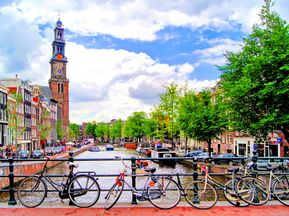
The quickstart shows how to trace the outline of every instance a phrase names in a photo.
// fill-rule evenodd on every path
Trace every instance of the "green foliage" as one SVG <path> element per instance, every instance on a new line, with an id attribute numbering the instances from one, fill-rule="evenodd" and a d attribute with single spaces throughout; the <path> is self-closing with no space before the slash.
<path id="1" fill-rule="evenodd" d="M 205 141 L 208 143 L 209 153 L 211 153 L 211 140 L 218 137 L 226 128 L 227 122 L 227 118 L 223 114 L 218 104 L 212 103 L 212 94 L 208 90 L 204 90 L 197 94 L 191 90 L 187 91 L 187 89 L 184 94 L 180 99 L 180 106 L 178 120 L 179 125 L 181 129 L 186 137 L 192 138 L 198 141 Z"/>
<path id="2" fill-rule="evenodd" d="M 38 125 L 38 130 L 40 134 L 40 139 L 42 140 L 46 140 L 50 134 L 52 127 L 50 125 L 49 112 L 46 110 L 42 110 L 41 116 L 41 120 L 39 124 Z"/>
<path id="3" fill-rule="evenodd" d="M 69 126 L 69 137 L 75 139 L 79 137 L 79 134 L 80 126 L 74 123 L 70 123 Z"/>
<path id="4" fill-rule="evenodd" d="M 62 140 L 64 138 L 65 132 L 64 128 L 63 127 L 63 122 L 61 121 L 57 121 L 56 124 L 55 129 L 56 127 L 57 138 L 58 140 Z"/>
<path id="5" fill-rule="evenodd" d="M 120 139 L 122 135 L 122 130 L 123 124 L 122 126 L 122 121 L 123 120 L 119 119 L 118 120 L 114 122 L 110 129 L 110 136 L 111 136 L 113 140 L 118 139 Z"/>
<path id="6" fill-rule="evenodd" d="M 289 87 L 289 25 L 274 12 L 270 11 L 271 4 L 269 0 L 266 5 L 262 7 L 260 17 L 262 21 L 260 25 L 255 25 L 251 34 L 247 35 L 243 40 L 243 45 L 241 50 L 235 53 L 231 52 L 226 54 L 227 64 L 220 68 L 223 72 L 220 85 L 224 92 L 224 105 L 230 117 L 231 128 L 249 133 L 261 139 L 265 139 L 268 133 L 277 130 L 281 130 L 286 134 L 289 128 L 289 113 L 288 109 Z"/>
<path id="7" fill-rule="evenodd" d="M 159 107 L 165 118 L 164 121 L 165 126 L 164 128 L 167 132 L 170 139 L 172 139 L 172 143 L 174 137 L 179 134 L 179 128 L 177 123 L 176 122 L 179 106 L 179 97 L 180 91 L 177 84 L 173 83 L 169 85 L 165 86 L 166 91 L 162 94 L 160 94 L 160 103 Z"/>
<path id="8" fill-rule="evenodd" d="M 147 118 L 147 117 L 145 112 L 134 112 L 131 116 L 130 115 L 124 125 L 123 132 L 125 137 L 134 138 L 135 138 L 139 141 L 145 134 L 145 125 Z"/>
<path id="9" fill-rule="evenodd" d="M 102 142 L 105 141 L 109 141 L 109 135 L 110 137 L 109 129 L 109 125 L 108 123 L 100 122 L 102 123 L 97 123 L 95 127 L 95 136 L 99 138 L 101 138 Z"/>
<path id="10" fill-rule="evenodd" d="M 87 124 L 85 130 L 86 135 L 90 135 L 94 137 L 92 138 L 96 138 L 95 130 L 96 124 L 95 122 L 90 122 L 88 123 Z"/>

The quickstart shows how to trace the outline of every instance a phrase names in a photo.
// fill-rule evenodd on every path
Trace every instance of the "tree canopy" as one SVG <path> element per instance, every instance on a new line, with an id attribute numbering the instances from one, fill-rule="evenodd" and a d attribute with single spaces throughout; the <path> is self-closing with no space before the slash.
<path id="1" fill-rule="evenodd" d="M 261 139 L 265 139 L 269 133 L 278 130 L 282 130 L 288 141 L 289 117 L 289 112 L 288 108 L 289 102 L 289 44 L 289 27 L 285 20 L 282 20 L 278 14 L 269 10 L 272 6 L 271 1 L 268 1 L 262 8 L 260 16 L 262 24 L 254 25 L 252 33 L 243 38 L 242 49 L 238 52 L 230 52 L 226 53 L 227 63 L 219 69 L 223 71 L 221 78 L 220 86 L 223 90 L 224 98 L 224 104 L 230 117 L 231 127 L 236 130 L 246 132 Z"/>

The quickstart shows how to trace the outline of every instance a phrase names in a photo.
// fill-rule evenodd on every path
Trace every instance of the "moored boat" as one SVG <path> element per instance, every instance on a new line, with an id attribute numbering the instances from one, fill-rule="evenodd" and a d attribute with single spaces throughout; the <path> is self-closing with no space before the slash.
<path id="1" fill-rule="evenodd" d="M 113 145 L 109 144 L 106 144 L 105 147 L 107 151 L 111 151 L 115 149 L 114 148 Z"/>
<path id="2" fill-rule="evenodd" d="M 137 148 L 137 144 L 135 143 L 125 143 L 124 146 L 125 148 L 132 149 L 136 149 Z"/>
<path id="3" fill-rule="evenodd" d="M 90 146 L 88 149 L 88 151 L 95 152 L 99 152 L 100 150 L 98 146 Z"/>
<path id="4" fill-rule="evenodd" d="M 169 150 L 171 149 L 165 148 L 159 148 L 151 150 L 151 158 L 168 158 L 165 160 L 159 160 L 157 159 L 153 161 L 158 162 L 165 164 L 171 165 L 175 165 L 176 164 L 176 160 L 174 159 L 169 159 L 175 157 L 176 157 L 176 152 L 174 151 Z"/>

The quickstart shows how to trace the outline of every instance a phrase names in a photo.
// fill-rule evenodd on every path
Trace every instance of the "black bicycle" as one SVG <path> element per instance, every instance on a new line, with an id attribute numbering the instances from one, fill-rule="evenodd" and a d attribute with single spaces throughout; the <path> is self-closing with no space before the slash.
<path id="1" fill-rule="evenodd" d="M 31 208 L 39 206 L 44 200 L 47 196 L 48 189 L 46 182 L 47 182 L 57 191 L 60 198 L 63 199 L 69 199 L 74 204 L 79 207 L 89 207 L 93 205 L 98 201 L 100 194 L 100 188 L 98 183 L 92 175 L 96 173 L 92 172 L 78 172 L 74 173 L 74 168 L 77 167 L 75 163 L 70 162 L 68 163 L 69 173 L 65 182 L 65 180 L 60 183 L 55 182 L 49 176 L 43 174 L 48 170 L 47 165 L 50 158 L 46 157 L 47 159 L 44 165 L 43 169 L 39 175 L 32 176 L 24 178 L 21 182 L 18 189 L 18 193 L 19 201 L 26 207 Z"/>

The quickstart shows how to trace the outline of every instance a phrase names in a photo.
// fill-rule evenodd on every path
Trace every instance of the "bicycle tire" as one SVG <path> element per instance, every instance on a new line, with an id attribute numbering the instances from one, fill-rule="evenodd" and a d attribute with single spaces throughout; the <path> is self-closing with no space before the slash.
<path id="1" fill-rule="evenodd" d="M 147 191 L 148 199 L 152 205 L 158 208 L 163 210 L 167 210 L 172 208 L 176 206 L 180 201 L 181 197 L 181 193 L 178 184 L 173 180 L 169 178 L 165 177 L 159 177 L 154 183 L 154 185 L 147 188 Z"/>
<path id="2" fill-rule="evenodd" d="M 24 206 L 28 208 L 33 208 L 39 206 L 44 200 L 47 194 L 47 186 L 45 182 L 39 177 L 35 176 L 31 176 L 23 179 L 20 184 L 17 192 L 20 203 Z"/>
<path id="3" fill-rule="evenodd" d="M 124 185 L 123 181 L 120 180 L 118 185 L 116 182 L 111 188 L 105 197 L 104 207 L 106 211 L 110 209 L 116 204 L 120 197 L 123 191 Z"/>
<path id="4" fill-rule="evenodd" d="M 250 205 L 250 204 L 247 203 L 240 198 L 237 194 L 236 190 L 235 189 L 235 194 L 232 194 L 226 191 L 229 190 L 227 189 L 232 190 L 232 180 L 230 180 L 225 183 L 225 188 L 227 188 L 223 190 L 223 193 L 226 200 L 232 205 L 238 207 L 246 207 Z M 234 180 L 235 182 L 234 188 L 236 188 L 237 182 L 237 180 Z"/>
<path id="5" fill-rule="evenodd" d="M 275 180 L 272 187 L 272 194 L 278 201 L 284 205 L 289 206 L 289 181 L 287 177 L 288 176 L 283 176 L 280 178 Z"/>
<path id="6" fill-rule="evenodd" d="M 98 201 L 100 194 L 100 188 L 98 183 L 92 176 L 86 175 L 76 175 L 70 182 L 68 186 L 68 195 L 70 200 L 77 206 L 81 208 L 87 208 L 92 206 Z"/>
<path id="7" fill-rule="evenodd" d="M 236 190 L 242 200 L 251 205 L 257 206 L 261 206 L 267 203 L 270 197 L 270 191 L 268 185 L 261 180 L 257 178 L 251 177 L 247 176 L 249 177 L 245 177 L 241 178 L 241 180 L 237 182 Z"/>
<path id="8" fill-rule="evenodd" d="M 209 209 L 216 205 L 218 198 L 218 194 L 215 189 L 209 182 L 205 183 L 205 181 L 201 180 L 191 181 L 186 187 L 185 190 L 185 198 L 186 200 L 192 207 L 203 210 Z M 205 188 L 205 193 L 204 191 Z"/>

